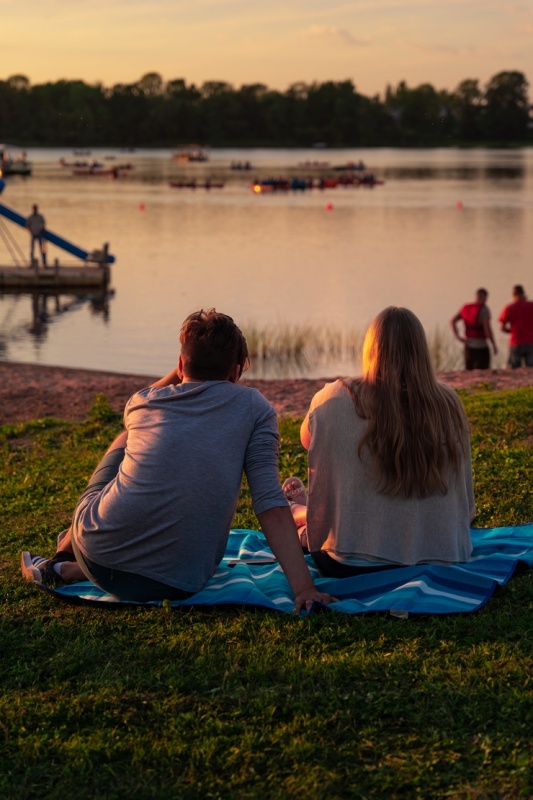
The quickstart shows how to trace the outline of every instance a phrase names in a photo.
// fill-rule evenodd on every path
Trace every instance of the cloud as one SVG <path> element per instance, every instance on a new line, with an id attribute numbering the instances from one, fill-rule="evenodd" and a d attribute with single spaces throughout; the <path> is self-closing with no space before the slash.
<path id="1" fill-rule="evenodd" d="M 418 42 L 411 42 L 410 45 L 413 49 L 426 53 L 438 53 L 452 55 L 457 55 L 462 52 L 465 48 L 459 48 L 451 45 L 425 44 Z"/>
<path id="2" fill-rule="evenodd" d="M 303 32 L 304 36 L 308 38 L 318 39 L 325 42 L 350 47 L 357 47 L 364 46 L 369 44 L 369 40 L 357 39 L 347 31 L 336 26 L 313 24 Z"/>

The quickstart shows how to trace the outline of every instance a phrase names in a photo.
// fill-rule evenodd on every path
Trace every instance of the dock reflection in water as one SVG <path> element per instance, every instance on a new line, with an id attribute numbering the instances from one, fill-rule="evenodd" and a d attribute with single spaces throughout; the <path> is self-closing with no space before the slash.
<path id="1" fill-rule="evenodd" d="M 110 301 L 114 295 L 114 290 L 86 293 L 73 292 L 65 293 L 46 289 L 32 290 L 4 289 L 0 294 L 4 307 L 4 311 L 0 324 L 0 353 L 2 358 L 9 359 L 9 345 L 31 338 L 36 345 L 42 344 L 47 338 L 50 326 L 60 323 L 66 316 L 88 307 L 92 316 L 100 318 L 105 325 L 110 321 Z"/>

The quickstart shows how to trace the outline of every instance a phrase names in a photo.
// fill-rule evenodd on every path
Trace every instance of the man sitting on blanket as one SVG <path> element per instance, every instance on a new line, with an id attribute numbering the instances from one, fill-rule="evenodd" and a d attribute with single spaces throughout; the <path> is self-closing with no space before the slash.
<path id="1" fill-rule="evenodd" d="M 257 390 L 237 385 L 243 371 L 249 364 L 246 340 L 231 318 L 212 309 L 195 312 L 185 319 L 180 334 L 181 350 L 177 368 L 151 386 L 132 395 L 124 410 L 125 431 L 119 434 L 98 465 L 76 507 L 70 528 L 59 536 L 58 551 L 50 560 L 25 551 L 22 555 L 22 571 L 27 580 L 60 579 L 67 582 L 88 579 L 120 599 L 140 601 L 185 599 L 202 589 L 223 557 L 244 471 L 251 491 L 254 509 L 269 544 L 282 566 L 295 597 L 295 612 L 309 608 L 315 600 L 328 604 L 333 598 L 316 590 L 304 559 L 293 519 L 278 479 L 279 437 L 275 410 Z"/>

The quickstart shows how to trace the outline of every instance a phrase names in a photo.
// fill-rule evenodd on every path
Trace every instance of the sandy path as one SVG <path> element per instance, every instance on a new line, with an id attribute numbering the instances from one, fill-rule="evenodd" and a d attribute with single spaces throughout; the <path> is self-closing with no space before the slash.
<path id="1" fill-rule="evenodd" d="M 84 419 L 97 393 L 103 393 L 116 411 L 122 411 L 125 403 L 134 391 L 153 382 L 158 376 L 134 376 L 88 370 L 44 366 L 0 361 L 0 424 L 4 424 L 49 416 L 67 419 Z M 330 378 L 319 379 L 269 380 L 242 381 L 246 385 L 253 386 L 261 391 L 281 415 L 303 416 L 308 408 L 311 398 Z M 485 371 L 440 373 L 439 379 L 455 388 L 473 388 L 486 385 L 494 389 L 514 388 L 533 385 L 533 369 L 524 368 L 517 370 L 504 369 Z"/>

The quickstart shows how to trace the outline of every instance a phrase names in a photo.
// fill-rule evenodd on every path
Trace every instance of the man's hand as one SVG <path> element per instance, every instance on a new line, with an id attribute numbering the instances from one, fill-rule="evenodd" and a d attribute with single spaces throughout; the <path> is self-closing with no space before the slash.
<path id="1" fill-rule="evenodd" d="M 272 508 L 259 514 L 258 518 L 266 538 L 274 554 L 278 559 L 295 597 L 295 606 L 294 610 L 297 614 L 303 609 L 309 611 L 314 600 L 327 604 L 336 600 L 329 595 L 321 592 L 315 587 L 303 555 L 296 528 L 293 518 L 288 506 Z"/>
<path id="2" fill-rule="evenodd" d="M 311 589 L 308 589 L 301 592 L 295 597 L 295 602 L 294 613 L 299 614 L 303 609 L 307 612 L 311 611 L 312 604 L 316 601 L 326 605 L 334 602 L 338 602 L 338 599 L 328 594 L 320 592 L 315 588 Z"/>

